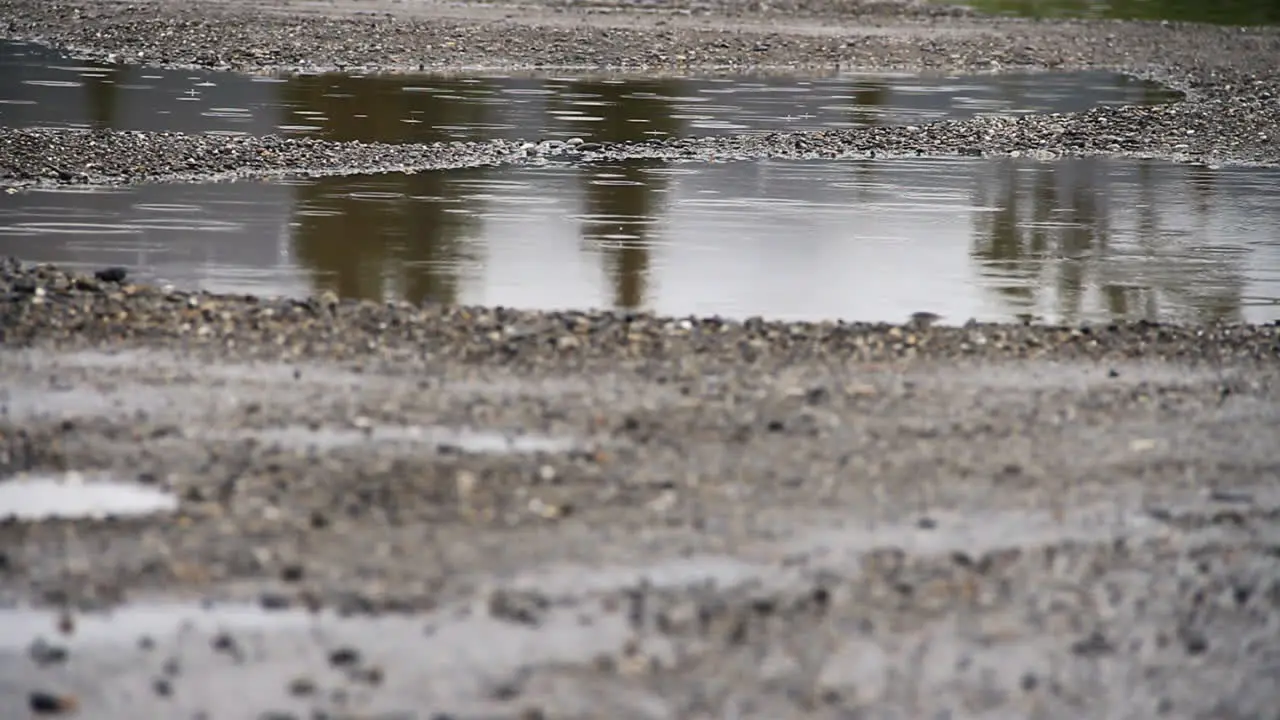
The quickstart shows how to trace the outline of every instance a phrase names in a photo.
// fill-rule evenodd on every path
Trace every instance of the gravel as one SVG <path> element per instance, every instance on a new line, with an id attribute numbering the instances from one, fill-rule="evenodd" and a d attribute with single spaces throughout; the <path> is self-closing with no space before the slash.
<path id="1" fill-rule="evenodd" d="M 0 478 L 94 473 L 174 494 L 178 510 L 160 515 L 0 523 L 0 715 L 439 718 L 1262 717 L 1273 714 L 1280 631 L 1280 464 L 1280 325 L 946 325 L 920 315 L 903 324 L 795 323 L 341 301 L 337 297 L 259 298 L 144 286 L 111 269 L 85 274 L 1 260 L 0 281 Z M 1202 162 L 1275 163 L 1277 33 L 1273 31 L 1125 23 L 1019 23 L 900 3 L 664 4 L 626 12 L 606 3 L 489 6 L 422 3 L 46 3 L 0 0 L 6 33 L 103 58 L 267 72 L 302 65 L 409 69 L 588 64 L 665 71 L 853 65 L 881 68 L 1119 67 L 1165 79 L 1188 94 L 1179 105 L 852 131 L 575 147 L 486 143 L 426 146 L 29 130 L 0 130 L 0 174 L 9 185 L 125 182 L 459 167 L 483 163 L 969 153 L 1132 154 Z"/>
<path id="2" fill-rule="evenodd" d="M 0 697 L 24 699 L 33 689 L 107 719 L 182 713 L 349 712 L 354 692 L 365 714 L 438 712 L 460 717 L 723 717 L 803 717 L 1022 714 L 1030 702 L 1042 717 L 1254 716 L 1270 711 L 1280 615 L 1280 510 L 1274 440 L 1280 428 L 1280 325 L 1170 326 L 1145 323 L 1091 326 L 793 323 L 337 301 L 334 297 L 283 299 L 215 295 L 139 285 L 6 261 L 0 268 L 1 476 L 94 472 L 174 493 L 176 513 L 145 517 L 0 523 L 0 602 L 71 610 L 64 623 L 100 640 L 66 646 L 75 663 L 40 665 L 30 659 L 35 636 L 0 641 Z M 143 613 L 110 634 L 96 612 L 122 603 Z M 149 609 L 155 596 L 245 609 Z M 4 620 L 39 633 L 51 619 Z M 315 677 L 317 693 L 296 693 L 297 677 Z M 509 449 L 459 437 L 510 437 Z M 184 673 L 154 688 L 180 656 Z"/>
<path id="3" fill-rule="evenodd" d="M 536 141 L 533 148 L 512 142 L 389 145 L 268 137 L 204 137 L 162 133 L 0 129 L 0 184 L 11 186 L 173 181 L 435 170 L 509 163 L 608 162 L 637 158 L 697 161 L 800 157 L 890 157 L 906 155 L 1026 155 L 1043 158 L 1103 154 L 1211 164 L 1276 165 L 1280 160 L 1280 64 L 1280 30 L 1124 22 L 1029 22 L 972 18 L 953 12 L 924 20 L 911 6 L 854 4 L 843 25 L 809 21 L 773 10 L 689 16 L 672 7 L 640 15 L 521 5 L 491 19 L 485 6 L 442 7 L 434 4 L 335 5 L 324 13 L 285 2 L 251 6 L 235 2 L 202 3 L 198 12 L 180 3 L 162 2 L 139 5 L 3 0 L 9 38 L 38 41 L 96 59 L 177 67 L 223 68 L 252 73 L 343 68 L 388 71 L 590 67 L 660 74 L 803 71 L 817 69 L 972 71 L 1112 69 L 1163 82 L 1185 93 L 1185 101 L 1161 107 L 1104 107 L 1080 113 L 940 122 L 916 127 L 882 127 L 841 131 L 699 138 L 570 147 Z M 813 3 L 830 15 L 846 5 Z"/>

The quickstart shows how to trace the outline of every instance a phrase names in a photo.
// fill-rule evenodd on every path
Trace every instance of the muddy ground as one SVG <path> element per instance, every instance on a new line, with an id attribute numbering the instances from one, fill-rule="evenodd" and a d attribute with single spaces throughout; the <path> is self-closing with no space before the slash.
<path id="1" fill-rule="evenodd" d="M 1046 326 L 790 324 L 364 303 L 213 296 L 5 263 L 0 268 L 0 471 L 7 480 L 68 473 L 135 483 L 177 499 L 177 510 L 160 516 L 0 523 L 0 716 L 276 718 L 1278 718 L 1274 680 L 1280 668 L 1280 327 Z M 266 72 L 294 67 L 374 66 L 390 70 L 587 65 L 670 72 L 846 66 L 993 70 L 1022 67 L 1119 67 L 1164 78 L 1188 93 L 1179 105 L 802 136 L 733 137 L 562 152 L 567 163 L 647 154 L 682 158 L 979 153 L 1126 153 L 1195 161 L 1275 164 L 1280 35 L 1271 30 L 1122 23 L 1021 23 L 901 3 L 483 5 L 419 3 L 95 3 L 0 0 L 0 31 L 102 58 Z M 526 162 L 539 153 L 511 144 L 394 147 L 157 135 L 0 130 L 0 174 L 7 185 L 122 182 Z"/>
<path id="2" fill-rule="evenodd" d="M 172 493 L 179 509 L 158 517 L 2 523 L 0 596 L 20 609 L 0 610 L 0 681 L 6 718 L 30 702 L 73 698 L 90 717 L 395 717 L 649 718 L 736 717 L 1273 717 L 1280 644 L 1280 326 L 1191 329 L 1143 324 L 1087 328 L 747 323 L 605 314 L 568 314 L 227 297 L 129 285 L 8 263 L 0 280 L 3 394 L 0 468 L 18 478 L 73 471 Z"/>

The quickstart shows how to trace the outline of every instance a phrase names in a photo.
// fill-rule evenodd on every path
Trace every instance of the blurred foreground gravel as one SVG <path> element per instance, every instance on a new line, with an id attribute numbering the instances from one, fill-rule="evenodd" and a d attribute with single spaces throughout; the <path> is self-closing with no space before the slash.
<path id="1" fill-rule="evenodd" d="M 505 310 L 217 296 L 139 286 L 6 262 L 0 275 L 0 463 L 8 484 L 79 473 L 83 483 L 126 482 L 176 498 L 176 510 L 142 517 L 0 522 L 0 703 L 0 716 L 21 718 L 33 701 L 95 717 L 627 718 L 818 717 L 1275 718 L 1274 678 L 1280 666 L 1279 326 L 1233 327 L 781 324 L 592 313 L 541 314 Z"/>

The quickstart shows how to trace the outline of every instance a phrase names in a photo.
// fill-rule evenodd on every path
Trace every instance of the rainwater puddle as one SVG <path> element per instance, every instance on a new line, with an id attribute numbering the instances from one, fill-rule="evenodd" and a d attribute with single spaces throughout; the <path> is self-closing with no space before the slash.
<path id="1" fill-rule="evenodd" d="M 439 427 L 395 426 L 371 426 L 361 428 L 325 428 L 289 427 L 242 431 L 237 437 L 254 438 L 265 443 L 297 448 L 321 450 L 371 444 L 415 447 L 424 445 L 433 446 L 441 451 L 492 454 L 552 453 L 565 452 L 579 446 L 574 440 L 527 434 L 517 434 L 480 430 L 463 430 Z"/>
<path id="2" fill-rule="evenodd" d="M 1039 162 L 1024 158 L 770 161 L 708 164 L 633 163 L 577 167 L 551 166 L 318 179 L 292 182 L 138 186 L 90 192 L 36 191 L 10 196 L 0 211 L 0 254 L 82 268 L 127 265 L 137 278 L 217 291 L 299 295 L 330 289 L 345 297 L 497 305 L 525 308 L 636 308 L 674 315 L 901 321 L 916 311 L 935 311 L 948 323 L 1032 316 L 1065 322 L 1137 319 L 1185 322 L 1280 320 L 1280 170 L 1206 167 L 1127 159 L 1093 158 Z"/>
<path id="3" fill-rule="evenodd" d="M 1154 104 L 1175 101 L 1182 96 L 1160 85 L 1109 72 L 1035 73 L 968 76 L 861 75 L 844 74 L 818 78 L 750 77 L 647 79 L 635 77 L 374 75 L 329 74 L 258 77 L 215 71 L 173 71 L 72 60 L 40 46 L 0 41 L 0 125 L 262 135 L 279 134 L 349 141 L 428 142 L 460 140 L 581 138 L 597 141 L 637 140 L 678 136 L 849 128 L 886 124 L 913 124 L 992 113 L 1073 112 L 1104 104 Z"/>
<path id="4" fill-rule="evenodd" d="M 176 497 L 162 491 L 141 485 L 85 476 L 73 472 L 61 477 L 20 475 L 0 480 L 0 518 L 13 518 L 26 521 L 36 521 L 50 519 L 99 519 L 110 516 L 117 517 L 136 516 L 175 511 L 178 503 Z"/>

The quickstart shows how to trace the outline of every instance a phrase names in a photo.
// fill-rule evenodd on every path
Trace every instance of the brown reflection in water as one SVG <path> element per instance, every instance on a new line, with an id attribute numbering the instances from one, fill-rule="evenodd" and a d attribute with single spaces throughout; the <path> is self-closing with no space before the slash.
<path id="1" fill-rule="evenodd" d="M 118 70 L 107 67 L 100 63 L 86 63 L 86 65 L 101 69 L 102 77 L 81 76 L 86 92 L 88 110 L 94 129 L 108 129 L 114 127 L 119 98 L 117 83 L 121 74 Z"/>
<path id="2" fill-rule="evenodd" d="M 495 86 L 484 81 L 464 81 L 459 79 L 367 76 L 357 76 L 332 73 L 290 78 L 281 88 L 282 124 L 300 124 L 320 127 L 316 134 L 334 141 L 375 141 L 393 143 L 420 142 L 424 143 L 454 140 L 443 127 L 471 126 L 485 123 L 491 113 L 491 105 L 469 96 L 482 97 L 497 93 Z M 407 87 L 429 85 L 432 92 L 406 91 Z M 487 137 L 482 129 L 467 134 L 478 139 Z M 297 111 L 317 112 L 321 115 L 295 115 Z"/>
<path id="3" fill-rule="evenodd" d="M 316 290 L 329 289 L 344 297 L 378 300 L 397 298 L 418 304 L 428 300 L 449 303 L 457 301 L 460 262 L 469 259 L 463 248 L 465 238 L 478 232 L 481 203 L 464 199 L 457 179 L 485 177 L 483 169 L 452 173 L 432 172 L 353 178 L 323 178 L 297 188 L 292 242 L 298 261 L 313 271 Z M 336 75 L 291 78 L 281 93 L 290 108 L 322 112 L 322 117 L 307 116 L 307 122 L 323 126 L 325 136 L 336 140 L 377 139 L 390 142 L 446 140 L 438 126 L 480 124 L 489 119 L 490 107 L 478 103 L 438 100 L 401 91 L 409 80 L 386 78 L 353 78 Z M 402 123 L 412 109 L 423 109 L 422 124 Z M 388 199 L 352 197 L 352 192 L 386 194 Z M 447 81 L 436 81 L 433 86 L 453 86 Z"/>
<path id="4" fill-rule="evenodd" d="M 874 81 L 864 80 L 853 84 L 853 104 L 849 111 L 849 119 L 856 127 L 873 127 L 879 125 L 883 119 L 882 110 L 887 106 L 891 95 L 888 83 L 881 81 Z"/>
<path id="5" fill-rule="evenodd" d="M 665 177 L 644 172 L 644 167 L 654 165 L 629 163 L 624 165 L 584 167 L 579 176 L 583 184 L 584 212 L 589 217 L 580 224 L 584 248 L 600 253 L 614 288 L 613 306 L 620 308 L 637 308 L 645 304 L 650 262 L 649 227 L 663 211 L 661 195 L 667 191 L 668 181 Z M 603 104 L 585 107 L 589 114 L 603 119 L 589 123 L 576 122 L 574 127 L 588 124 L 591 138 L 618 141 L 634 141 L 655 137 L 654 131 L 670 135 L 680 135 L 684 124 L 673 116 L 672 104 L 664 98 L 680 95 L 682 85 L 676 80 L 632 81 L 624 85 L 588 81 L 572 83 L 566 88 L 566 93 L 596 96 L 592 100 Z M 551 103 L 553 110 L 571 107 L 566 99 L 558 98 Z"/>
<path id="6" fill-rule="evenodd" d="M 457 300 L 460 264 L 477 260 L 464 246 L 466 238 L 478 232 L 482 207 L 458 197 L 458 190 L 441 171 L 410 175 L 391 175 L 359 178 L 356 185 L 351 178 L 321 178 L 298 188 L 292 241 L 297 261 L 312 271 L 315 290 L 332 290 L 341 297 L 374 300 L 402 299 L 418 305 L 426 301 L 453 303 Z M 352 193 L 389 194 L 384 198 L 352 197 Z M 471 171 L 469 175 L 479 176 L 482 171 Z"/>
<path id="7" fill-rule="evenodd" d="M 1239 320 L 1244 283 L 1240 268 L 1232 259 L 1215 258 L 1207 248 L 1179 245 L 1182 234 L 1169 229 L 1161 214 L 1162 199 L 1180 195 L 1154 165 L 1142 164 L 1135 174 L 1137 207 L 1132 207 L 1135 254 L 1117 255 L 1113 252 L 1112 186 L 1125 180 L 1107 177 L 1105 166 L 1096 160 L 1027 164 L 1010 160 L 993 165 L 998 171 L 976 183 L 976 203 L 997 210 L 976 214 L 972 255 L 979 264 L 986 283 L 1002 296 L 1016 313 L 1031 311 L 1045 287 L 1054 286 L 1059 319 L 1070 324 L 1081 320 L 1089 291 L 1096 289 L 1111 319 L 1155 319 L 1162 314 L 1201 322 Z M 1208 201 L 1178 205 L 1192 212 L 1201 228 L 1207 221 Z M 1188 181 L 1192 195 L 1203 182 L 1192 175 Z"/>

